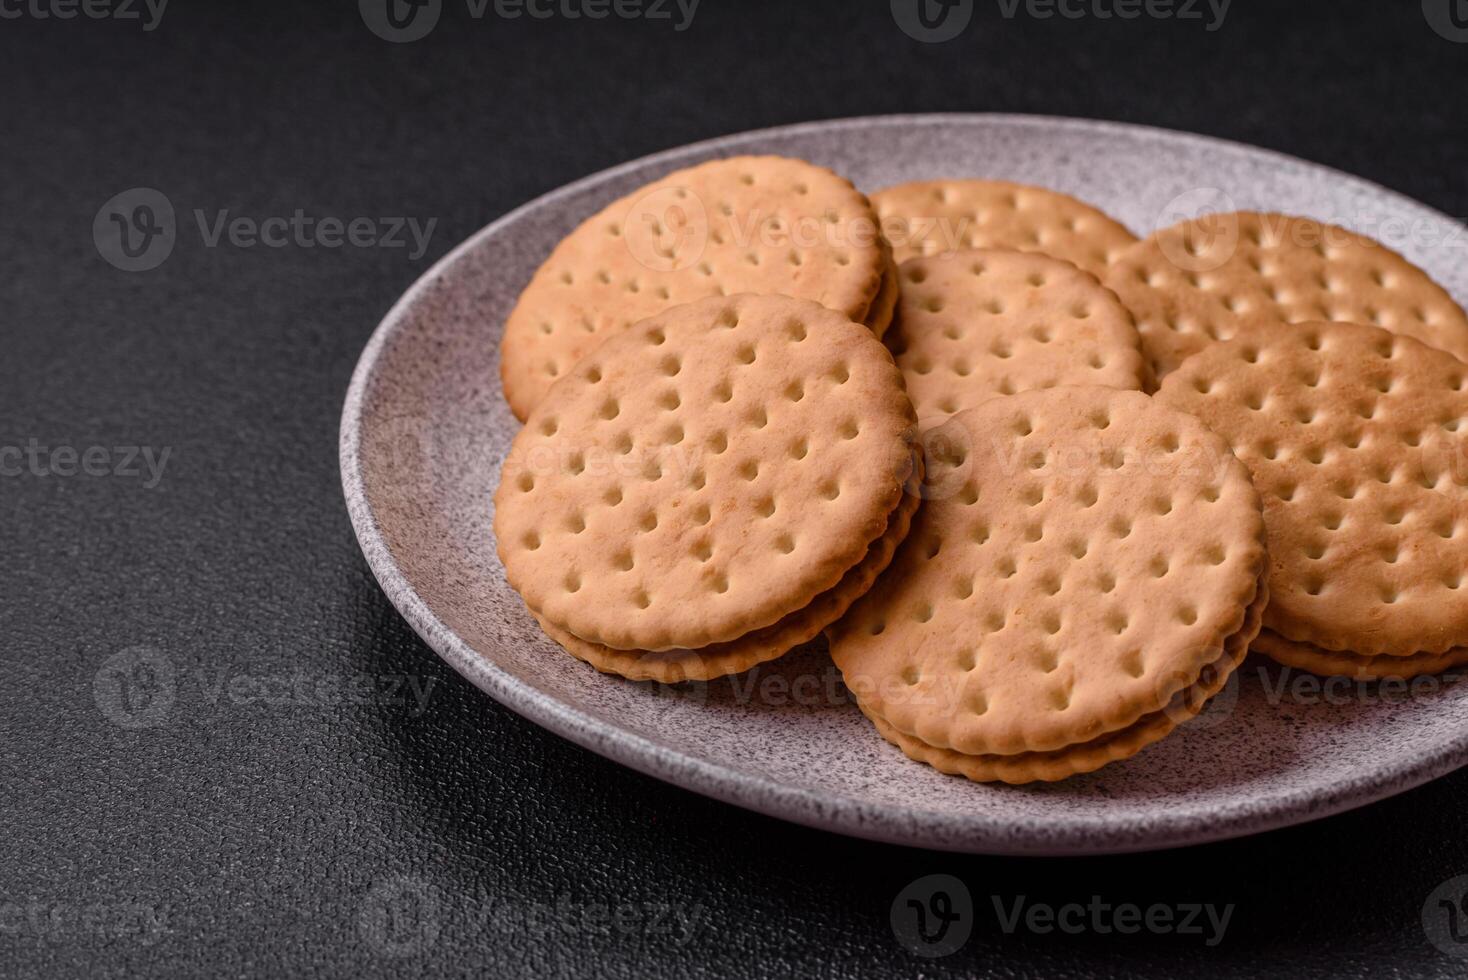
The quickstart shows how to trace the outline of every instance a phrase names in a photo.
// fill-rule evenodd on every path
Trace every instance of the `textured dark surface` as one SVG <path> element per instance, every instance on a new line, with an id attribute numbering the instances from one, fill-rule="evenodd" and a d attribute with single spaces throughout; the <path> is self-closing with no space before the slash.
<path id="1" fill-rule="evenodd" d="M 686 32 L 665 21 L 472 20 L 451 0 L 436 31 L 416 44 L 388 45 L 367 31 L 353 4 L 177 4 L 150 33 L 134 21 L 0 19 L 0 222 L 0 446 L 90 447 L 170 449 L 163 477 L 0 475 L 0 658 L 0 976 L 734 975 L 1174 975 L 1183 970 L 1309 976 L 1460 975 L 1464 967 L 1427 942 L 1420 916 L 1431 891 L 1468 868 L 1468 777 L 1461 773 L 1383 804 L 1291 831 L 1176 853 L 1063 862 L 967 858 L 877 846 L 780 824 L 642 778 L 540 732 L 485 698 L 441 664 L 394 615 L 359 557 L 341 501 L 335 451 L 340 402 L 357 355 L 380 315 L 426 265 L 480 225 L 536 194 L 629 157 L 725 132 L 814 118 L 902 111 L 1003 110 L 1122 119 L 1208 133 L 1284 150 L 1375 179 L 1455 215 L 1468 215 L 1467 46 L 1438 36 L 1417 3 L 1237 3 L 1214 33 L 1198 21 L 1006 19 L 991 1 L 957 41 L 919 45 L 897 30 L 885 4 L 704 1 Z M 1002 934 L 990 895 L 1009 905 L 1022 894 L 1031 902 L 1235 903 L 1226 937 Z M 404 249 L 205 246 L 191 212 L 438 219 L 427 254 L 413 261 Z M 99 259 L 90 226 L 104 200 L 137 185 L 161 189 L 180 215 L 178 247 L 153 271 L 125 274 Z M 972 939 L 951 957 L 920 961 L 894 939 L 888 909 L 906 883 L 940 871 L 965 880 L 979 909 Z M 115 687 L 148 661 L 172 669 L 173 703 Z M 660 916 L 663 906 L 697 922 L 690 939 Z M 342 686 L 366 677 L 372 697 Z"/>

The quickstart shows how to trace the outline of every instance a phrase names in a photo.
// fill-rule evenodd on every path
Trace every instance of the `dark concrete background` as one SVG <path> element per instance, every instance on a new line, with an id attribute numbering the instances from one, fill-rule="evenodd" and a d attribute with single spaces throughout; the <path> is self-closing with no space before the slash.
<path id="1" fill-rule="evenodd" d="M 469 18 L 464 0 L 447 0 L 438 28 L 417 43 L 389 44 L 370 33 L 353 3 L 173 2 L 151 32 L 139 20 L 37 17 L 49 0 L 0 0 L 0 58 L 0 446 L 100 448 L 96 476 L 25 473 L 0 481 L 0 976 L 818 976 L 1174 976 L 1182 972 L 1337 977 L 1460 975 L 1468 967 L 1428 943 L 1421 914 L 1433 888 L 1468 869 L 1468 772 L 1357 812 L 1248 840 L 1165 854 L 1068 861 L 964 858 L 851 841 L 755 816 L 630 773 L 515 718 L 448 671 L 393 613 L 360 558 L 342 505 L 335 453 L 340 406 L 353 362 L 383 311 L 426 266 L 482 224 L 533 196 L 611 164 L 708 136 L 808 119 L 907 111 L 996 110 L 1119 119 L 1212 134 L 1286 151 L 1379 181 L 1455 215 L 1468 215 L 1468 54 L 1439 3 L 1441 34 L 1418 3 L 1236 0 L 1217 31 L 1203 20 L 1005 17 L 999 0 L 978 0 L 972 24 L 955 41 L 919 44 L 898 30 L 886 1 L 703 0 L 687 31 L 669 21 Z M 91 226 L 104 200 L 139 185 L 160 189 L 188 223 L 190 213 L 437 218 L 426 255 L 390 248 L 206 247 L 190 224 L 159 268 L 128 274 L 103 262 Z M 990 901 L 1234 904 L 1226 937 L 1002 934 Z M 953 956 L 923 961 L 897 943 L 887 917 L 899 889 L 932 872 L 959 876 L 978 904 L 974 935 Z M 130 445 L 169 453 L 160 479 L 124 474 Z M 268 678 L 284 678 L 269 702 L 251 699 Z"/>

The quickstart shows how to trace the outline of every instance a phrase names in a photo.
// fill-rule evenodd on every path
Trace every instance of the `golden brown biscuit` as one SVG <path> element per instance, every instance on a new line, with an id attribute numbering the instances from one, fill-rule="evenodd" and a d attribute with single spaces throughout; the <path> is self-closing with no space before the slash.
<path id="1" fill-rule="evenodd" d="M 814 301 L 878 330 L 885 328 L 881 292 L 891 261 L 866 198 L 842 177 L 805 161 L 769 156 L 722 159 L 677 171 L 616 201 L 578 227 L 559 244 L 531 279 L 507 320 L 500 353 L 504 394 L 517 417 L 524 421 L 551 385 L 610 335 L 674 305 L 714 296 L 741 293 L 781 294 Z"/>
<path id="2" fill-rule="evenodd" d="M 1068 261 L 1098 277 L 1103 275 L 1111 257 L 1136 241 L 1136 236 L 1105 213 L 1070 196 L 1041 188 L 1001 180 L 925 180 L 896 186 L 874 193 L 871 199 L 899 264 L 913 258 L 973 248 L 1004 249 L 1045 254 Z"/>
<path id="3" fill-rule="evenodd" d="M 1243 326 L 1320 321 L 1352 322 L 1377 326 L 1419 340 L 1461 358 L 1468 358 L 1468 315 L 1427 274 L 1387 247 L 1365 236 L 1312 219 L 1257 212 L 1209 214 L 1161 230 L 1117 255 L 1103 281 L 1135 315 L 1144 350 L 1158 379 L 1175 370 L 1186 358 L 1215 342 L 1230 340 Z"/>
<path id="4" fill-rule="evenodd" d="M 1246 471 L 1221 440 L 1192 417 L 1157 405 L 1144 394 L 1097 387 L 1062 387 L 991 400 L 948 421 L 968 432 L 968 443 L 929 458 L 930 482 L 952 492 L 926 501 L 886 574 L 829 632 L 833 657 L 865 711 L 917 742 L 973 757 L 1058 752 L 1122 731 L 1174 706 L 1174 697 L 1207 681 L 1207 670 L 1232 671 L 1224 656 L 1229 640 L 1248 628 L 1248 610 L 1258 599 L 1265 563 L 1261 506 Z M 958 471 L 960 480 L 945 479 L 943 469 Z"/>
<path id="5" fill-rule="evenodd" d="M 1226 641 L 1221 659 L 1205 667 L 1194 685 L 1175 694 L 1167 708 L 1145 716 L 1131 726 L 1090 741 L 1047 752 L 1018 753 L 1013 755 L 970 755 L 930 745 L 894 729 L 880 717 L 863 708 L 880 733 L 912 759 L 926 763 L 950 775 L 961 775 L 974 781 L 1019 784 L 1037 781 L 1055 781 L 1096 770 L 1111 762 L 1124 760 L 1169 735 L 1178 725 L 1196 716 L 1225 685 L 1248 653 L 1251 642 L 1258 632 L 1268 589 L 1262 584 L 1246 615 L 1244 626 Z"/>
<path id="6" fill-rule="evenodd" d="M 814 303 L 783 297 L 745 295 L 710 299 L 671 309 L 613 337 L 552 388 L 511 446 L 495 498 L 495 534 L 509 582 L 540 618 L 586 641 L 626 650 L 694 649 L 737 639 L 795 612 L 841 580 L 888 526 L 911 470 L 912 407 L 890 355 L 870 330 Z"/>
<path id="7" fill-rule="evenodd" d="M 537 617 L 545 632 L 571 654 L 603 672 L 620 675 L 632 680 L 652 680 L 664 683 L 704 680 L 737 673 L 778 657 L 817 636 L 826 626 L 838 619 L 888 565 L 895 550 L 907 534 L 920 499 L 916 492 L 907 494 L 894 511 L 886 531 L 870 545 L 866 557 L 830 589 L 820 595 L 806 607 L 788 615 L 772 625 L 727 642 L 696 649 L 656 652 L 617 650 L 583 640 Z M 922 467 L 920 454 L 915 460 L 914 481 L 921 482 Z"/>
<path id="8" fill-rule="evenodd" d="M 1067 262 L 1042 255 L 1002 250 L 971 250 L 908 260 L 901 268 L 903 288 L 895 327 L 887 342 L 894 351 L 920 419 L 949 415 L 997 396 L 1067 384 L 1085 384 L 1141 390 L 1145 368 L 1131 314 L 1095 278 Z"/>
<path id="9" fill-rule="evenodd" d="M 1208 347 L 1167 378 L 1157 396 L 1159 402 L 1196 415 L 1231 443 L 1264 498 L 1272 567 L 1266 628 L 1286 641 L 1356 657 L 1437 655 L 1468 644 L 1468 591 L 1463 582 L 1468 553 L 1468 366 L 1414 339 L 1373 327 L 1338 323 L 1250 328 L 1230 342 Z"/>

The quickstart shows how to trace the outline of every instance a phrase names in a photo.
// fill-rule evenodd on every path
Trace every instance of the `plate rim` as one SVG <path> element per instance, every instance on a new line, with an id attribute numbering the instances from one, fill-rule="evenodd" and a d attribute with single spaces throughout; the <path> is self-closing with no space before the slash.
<path id="1" fill-rule="evenodd" d="M 817 829 L 879 842 L 952 852 L 1048 856 L 1155 851 L 1225 840 L 1297 825 L 1367 805 L 1424 784 L 1468 764 L 1468 730 L 1436 747 L 1405 769 L 1377 763 L 1326 792 L 1291 790 L 1212 807 L 1205 816 L 1186 810 L 1160 814 L 1141 832 L 1102 817 L 1068 817 L 1051 825 L 1023 825 L 975 813 L 959 815 L 893 803 L 878 803 L 790 784 L 731 767 L 667 745 L 573 707 L 519 679 L 480 654 L 437 617 L 402 572 L 383 537 L 380 522 L 370 506 L 360 456 L 362 418 L 368 391 L 391 339 L 417 301 L 457 262 L 523 215 L 630 172 L 669 161 L 766 139 L 855 128 L 972 125 L 1049 128 L 1125 135 L 1187 143 L 1307 169 L 1379 194 L 1391 204 L 1419 210 L 1453 226 L 1461 223 L 1433 207 L 1370 180 L 1292 155 L 1232 140 L 1130 122 L 1031 114 L 946 112 L 845 117 L 749 130 L 665 149 L 590 174 L 538 196 L 483 226 L 435 262 L 396 300 L 373 331 L 354 368 L 343 406 L 338 449 L 343 491 L 356 540 L 378 584 L 396 610 L 441 659 L 486 694 L 515 713 L 581 747 L 641 773 L 735 806 Z"/>

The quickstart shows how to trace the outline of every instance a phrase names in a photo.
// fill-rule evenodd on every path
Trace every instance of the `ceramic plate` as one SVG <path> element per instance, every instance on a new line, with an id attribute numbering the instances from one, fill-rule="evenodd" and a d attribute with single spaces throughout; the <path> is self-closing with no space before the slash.
<path id="1" fill-rule="evenodd" d="M 1107 123 L 1032 117 L 963 115 L 872 118 L 811 124 L 738 135 L 659 154 L 581 180 L 509 213 L 462 244 L 418 281 L 386 316 L 361 357 L 346 401 L 340 448 L 346 498 L 361 547 L 388 597 L 417 632 L 455 669 L 501 703 L 559 735 L 635 769 L 731 803 L 831 831 L 925 847 L 995 853 L 1069 854 L 1161 848 L 1248 834 L 1328 815 L 1403 791 L 1452 770 L 1468 759 L 1468 686 L 1437 682 L 1406 692 L 1354 685 L 1321 691 L 1317 682 L 1251 660 L 1208 712 L 1135 758 L 1062 783 L 1018 788 L 972 784 L 909 761 L 876 734 L 844 694 L 824 648 L 816 644 L 736 679 L 682 688 L 633 683 L 598 674 L 545 639 L 505 580 L 493 541 L 491 499 L 501 461 L 518 427 L 501 396 L 497 350 L 502 322 L 530 275 L 560 237 L 611 200 L 675 169 L 725 154 L 768 153 L 802 157 L 833 168 L 867 191 L 914 179 L 955 176 L 1004 178 L 1056 188 L 1097 204 L 1142 234 L 1205 208 L 1260 208 L 1320 217 L 1381 238 L 1421 265 L 1463 301 L 1468 298 L 1468 231 L 1416 202 L 1361 180 L 1275 153 L 1195 136 Z"/>

